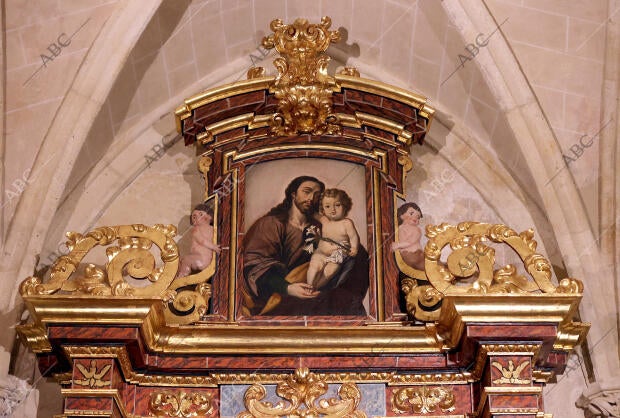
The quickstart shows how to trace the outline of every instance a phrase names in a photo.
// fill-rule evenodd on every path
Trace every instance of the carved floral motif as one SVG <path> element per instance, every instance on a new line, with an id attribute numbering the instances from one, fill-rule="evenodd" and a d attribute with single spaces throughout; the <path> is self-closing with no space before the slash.
<path id="1" fill-rule="evenodd" d="M 184 418 L 197 417 L 203 417 L 213 412 L 212 395 L 208 393 L 200 392 L 187 392 L 183 391 L 179 392 L 163 391 L 159 392 L 154 392 L 151 396 L 149 404 L 149 409 L 155 416 L 162 417 L 180 417 Z"/>
<path id="2" fill-rule="evenodd" d="M 334 398 L 326 399 L 318 399 L 328 391 L 328 384 L 318 375 L 309 372 L 307 368 L 296 369 L 295 374 L 288 377 L 277 385 L 276 394 L 287 402 L 281 401 L 274 405 L 269 402 L 262 401 L 266 396 L 266 388 L 260 384 L 254 384 L 246 392 L 244 396 L 245 411 L 238 415 L 238 418 L 295 416 L 300 417 L 316 417 L 324 415 L 336 418 L 337 417 L 366 418 L 366 414 L 356 409 L 361 399 L 361 394 L 356 384 L 351 382 L 344 382 L 338 390 L 339 399 Z"/>
<path id="3" fill-rule="evenodd" d="M 414 413 L 418 414 L 423 413 L 429 413 L 438 411 L 445 412 L 450 412 L 455 410 L 455 398 L 451 388 L 419 386 L 399 389 L 394 392 L 392 398 L 392 411 L 399 414 Z"/>

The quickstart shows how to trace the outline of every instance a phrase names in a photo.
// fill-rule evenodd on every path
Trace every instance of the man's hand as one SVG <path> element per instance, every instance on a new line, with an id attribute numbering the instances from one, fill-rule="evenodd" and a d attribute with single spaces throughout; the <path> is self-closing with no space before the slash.
<path id="1" fill-rule="evenodd" d="M 304 299 L 309 299 L 317 296 L 321 293 L 315 290 L 312 286 L 306 283 L 292 283 L 287 288 L 287 292 L 289 295 Z"/>

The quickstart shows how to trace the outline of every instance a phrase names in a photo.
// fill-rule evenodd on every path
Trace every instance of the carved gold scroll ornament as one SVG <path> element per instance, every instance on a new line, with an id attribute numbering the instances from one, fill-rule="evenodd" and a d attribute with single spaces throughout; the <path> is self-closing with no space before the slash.
<path id="1" fill-rule="evenodd" d="M 158 391 L 151 394 L 149 405 L 149 409 L 152 414 L 158 417 L 177 417 L 186 418 L 206 416 L 214 412 L 212 394 L 201 392 L 186 392 Z"/>
<path id="2" fill-rule="evenodd" d="M 432 413 L 437 411 L 446 412 L 451 412 L 455 410 L 455 402 L 456 400 L 451 388 L 419 386 L 399 389 L 394 392 L 392 398 L 392 411 L 399 414 L 411 413 L 420 414 Z"/>
<path id="3" fill-rule="evenodd" d="M 277 385 L 276 394 L 285 401 L 279 401 L 275 405 L 269 402 L 263 401 L 267 393 L 265 387 L 260 384 L 254 384 L 247 390 L 244 396 L 244 403 L 246 410 L 238 415 L 238 418 L 253 418 L 294 416 L 299 417 L 318 417 L 323 415 L 333 417 L 366 418 L 364 412 L 357 410 L 361 397 L 361 392 L 355 383 L 345 381 L 338 390 L 339 398 L 319 399 L 328 391 L 328 385 L 320 376 L 309 372 L 308 368 L 300 368 Z"/>
<path id="4" fill-rule="evenodd" d="M 463 222 L 456 225 L 444 224 L 427 226 L 426 235 L 429 239 L 425 247 L 425 271 L 417 270 L 405 264 L 398 253 L 396 257 L 398 267 L 407 276 L 401 283 L 401 287 L 406 296 L 407 311 L 411 317 L 423 321 L 433 321 L 438 319 L 441 308 L 441 302 L 444 296 L 464 293 L 485 294 L 504 294 L 508 293 L 521 294 L 548 293 L 579 294 L 584 290 L 580 280 L 569 278 L 562 279 L 557 286 L 552 282 L 552 272 L 551 263 L 543 256 L 536 252 L 537 243 L 533 238 L 535 232 L 531 229 L 519 233 L 505 225 L 474 222 Z M 495 249 L 490 243 L 503 244 L 518 255 L 528 276 L 520 274 L 516 265 L 509 264 L 496 268 Z M 445 261 L 441 260 L 447 246 L 451 250 Z"/>
<path id="5" fill-rule="evenodd" d="M 171 323 L 186 323 L 195 322 L 206 311 L 211 292 L 210 284 L 206 283 L 215 270 L 215 260 L 201 273 L 185 277 L 175 278 L 178 270 L 179 258 L 178 248 L 173 238 L 176 234 L 176 227 L 169 225 L 157 225 L 150 227 L 140 224 L 109 227 L 100 227 L 83 235 L 75 232 L 67 232 L 69 253 L 58 258 L 52 266 L 49 280 L 44 284 L 39 277 L 28 277 L 20 286 L 21 296 L 36 295 L 63 294 L 149 298 L 147 297 L 161 298 L 165 308 L 166 319 Z M 107 260 L 104 266 L 83 262 L 88 252 L 94 253 L 97 246 L 104 246 Z"/>
<path id="6" fill-rule="evenodd" d="M 308 133 L 319 135 L 340 133 L 340 127 L 337 123 L 338 119 L 332 112 L 332 94 L 335 79 L 327 74 L 329 57 L 325 52 L 330 43 L 336 42 L 341 38 L 338 31 L 330 31 L 331 19 L 326 16 L 317 24 L 311 24 L 305 19 L 296 19 L 293 24 L 285 24 L 279 19 L 272 20 L 270 27 L 274 33 L 263 39 L 262 45 L 267 49 L 275 48 L 281 56 L 273 60 L 278 72 L 275 82 L 271 89 L 278 100 L 278 112 L 272 117 L 271 130 L 277 136 L 287 136 Z M 261 67 L 249 70 L 248 76 L 252 78 L 265 74 Z"/>

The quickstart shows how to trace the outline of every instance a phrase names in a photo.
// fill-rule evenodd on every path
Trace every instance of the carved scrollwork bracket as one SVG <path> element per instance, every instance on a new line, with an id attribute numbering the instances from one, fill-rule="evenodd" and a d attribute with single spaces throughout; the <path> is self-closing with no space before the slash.
<path id="1" fill-rule="evenodd" d="M 281 401 L 275 404 L 263 401 L 267 393 L 265 387 L 260 384 L 254 384 L 247 390 L 244 396 L 245 411 L 238 415 L 238 418 L 269 417 L 295 416 L 302 417 L 319 416 L 365 418 L 365 414 L 357 409 L 361 399 L 361 392 L 355 383 L 345 381 L 338 390 L 339 399 L 334 398 L 326 399 L 318 399 L 328 391 L 328 385 L 321 376 L 310 372 L 307 368 L 300 368 L 277 385 L 276 394 L 287 402 Z"/>
<path id="2" fill-rule="evenodd" d="M 518 233 L 506 225 L 471 222 L 462 222 L 455 226 L 450 224 L 430 225 L 426 227 L 426 235 L 429 239 L 425 247 L 425 271 L 420 271 L 406 265 L 398 253 L 396 259 L 398 267 L 408 278 L 400 283 L 406 298 L 407 310 L 411 317 L 424 321 L 438 320 L 441 307 L 441 301 L 445 295 L 470 293 L 481 294 L 534 294 L 538 293 L 579 295 L 584 289 L 580 280 L 569 278 L 562 279 L 557 287 L 552 281 L 551 264 L 545 257 L 536 252 L 537 243 L 533 238 L 535 232 L 531 229 Z M 524 269 L 531 278 L 518 273 L 517 266 L 509 263 L 497 269 L 495 255 L 496 251 L 492 243 L 505 245 L 522 259 Z M 441 258 L 446 255 L 446 246 L 451 250 L 444 262 Z"/>
<path id="3" fill-rule="evenodd" d="M 150 227 L 140 224 L 107 227 L 101 227 L 85 234 L 67 232 L 69 253 L 57 259 L 50 269 L 50 278 L 44 284 L 40 277 L 30 277 L 23 281 L 20 287 L 21 294 L 25 297 L 32 295 L 82 295 L 116 297 L 161 298 L 164 304 L 166 318 L 169 323 L 188 323 L 196 321 L 206 311 L 211 291 L 207 281 L 213 273 L 213 268 L 209 268 L 202 273 L 186 277 L 175 278 L 178 270 L 179 260 L 178 248 L 174 238 L 176 234 L 176 227 L 169 225 L 157 225 Z M 106 262 L 100 265 L 83 261 L 88 254 L 96 257 L 97 246 L 105 246 Z M 193 286 L 189 291 L 186 286 Z"/>

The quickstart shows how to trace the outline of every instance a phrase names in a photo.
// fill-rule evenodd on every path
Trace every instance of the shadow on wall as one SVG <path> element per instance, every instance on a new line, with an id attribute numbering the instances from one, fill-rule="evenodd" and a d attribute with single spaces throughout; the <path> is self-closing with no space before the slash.
<path id="1" fill-rule="evenodd" d="M 192 0 L 178 0 L 173 3 L 164 1 L 152 18 L 128 57 L 96 119 L 80 152 L 68 181 L 63 195 L 63 199 L 67 197 L 102 158 L 112 143 L 117 129 L 127 116 L 131 117 L 140 116 L 140 112 L 136 115 L 128 115 L 128 111 L 143 77 L 158 55 L 159 51 L 178 25 L 186 10 L 190 4 Z"/>

